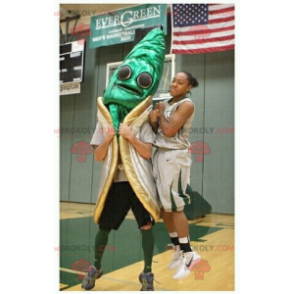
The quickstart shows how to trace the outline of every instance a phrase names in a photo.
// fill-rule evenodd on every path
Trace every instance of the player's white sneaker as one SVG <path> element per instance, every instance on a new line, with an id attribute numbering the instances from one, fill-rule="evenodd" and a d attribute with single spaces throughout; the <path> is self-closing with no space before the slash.
<path id="1" fill-rule="evenodd" d="M 180 247 L 181 246 L 178 245 L 174 246 L 174 252 L 172 260 L 168 267 L 171 270 L 179 266 L 182 258 L 182 254 L 183 254 L 181 250 L 180 251 Z"/>
<path id="2" fill-rule="evenodd" d="M 193 251 L 191 252 L 187 252 L 183 254 L 181 260 L 180 259 L 180 264 L 176 272 L 173 276 L 174 279 L 182 279 L 187 277 L 190 273 L 196 264 L 200 262 L 201 260 L 201 256 L 197 253 Z"/>

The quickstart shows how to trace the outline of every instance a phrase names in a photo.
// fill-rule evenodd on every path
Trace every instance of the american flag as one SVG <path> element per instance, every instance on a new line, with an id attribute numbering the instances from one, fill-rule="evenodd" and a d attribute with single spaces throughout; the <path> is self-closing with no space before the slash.
<path id="1" fill-rule="evenodd" d="M 173 19 L 172 49 L 172 53 L 177 54 L 194 54 L 223 51 L 234 49 L 234 27 L 235 29 L 234 12 L 235 8 L 233 4 L 172 4 L 173 9 L 172 13 Z"/>

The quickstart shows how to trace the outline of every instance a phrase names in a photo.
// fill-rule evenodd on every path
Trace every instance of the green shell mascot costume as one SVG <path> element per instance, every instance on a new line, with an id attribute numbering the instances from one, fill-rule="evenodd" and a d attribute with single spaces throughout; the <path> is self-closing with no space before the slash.
<path id="1" fill-rule="evenodd" d="M 151 215 L 155 221 L 158 221 L 160 216 L 160 205 L 156 194 L 156 190 L 152 174 L 151 162 L 141 157 L 127 140 L 118 134 L 118 131 L 120 123 L 125 123 L 130 126 L 134 135 L 138 137 L 141 126 L 147 121 L 149 113 L 152 107 L 152 95 L 157 91 L 162 73 L 165 55 L 165 46 L 164 33 L 159 29 L 153 29 L 139 42 L 125 58 L 123 62 L 110 79 L 110 80 L 103 97 L 97 98 L 97 117 L 103 129 L 113 126 L 117 134 L 113 139 L 109 147 L 107 155 L 104 160 L 100 180 L 98 195 L 94 216 L 95 223 L 98 224 L 110 188 L 114 179 L 118 164 L 118 155 L 119 151 L 126 175 L 135 193 L 145 208 Z"/>

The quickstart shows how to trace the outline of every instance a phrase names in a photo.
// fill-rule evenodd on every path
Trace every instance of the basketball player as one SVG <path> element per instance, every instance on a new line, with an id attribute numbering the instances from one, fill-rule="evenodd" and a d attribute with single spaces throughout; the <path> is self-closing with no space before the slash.
<path id="1" fill-rule="evenodd" d="M 193 251 L 190 245 L 188 221 L 183 211 L 186 204 L 190 204 L 190 197 L 186 192 L 186 188 L 190 177 L 191 155 L 188 150 L 190 145 L 189 140 L 189 128 L 191 127 L 194 117 L 195 107 L 192 101 L 187 96 L 191 89 L 198 86 L 198 82 L 190 73 L 184 72 L 179 72 L 175 76 L 172 81 L 170 88 L 171 99 L 157 104 L 155 109 L 149 115 L 149 121 L 156 136 L 154 145 L 158 148 L 153 157 L 153 170 L 157 188 L 161 202 L 163 207 L 161 213 L 172 242 L 175 248 L 175 253 L 168 269 L 178 268 L 173 277 L 175 279 L 181 279 L 187 277 L 192 269 L 201 259 L 200 255 Z"/>

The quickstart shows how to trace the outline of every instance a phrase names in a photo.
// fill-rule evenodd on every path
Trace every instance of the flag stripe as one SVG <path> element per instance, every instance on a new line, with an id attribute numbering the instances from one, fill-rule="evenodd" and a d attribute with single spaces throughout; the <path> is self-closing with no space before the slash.
<path id="1" fill-rule="evenodd" d="M 176 9 L 177 15 L 172 17 L 176 18 L 173 24 L 172 53 L 179 54 L 192 54 L 214 52 L 234 49 L 235 27 L 235 19 L 234 15 L 235 11 L 235 6 L 231 4 L 209 4 L 206 6 L 195 4 L 189 4 L 190 6 L 188 11 L 187 6 L 177 5 Z M 206 15 L 207 22 L 202 22 Z"/>
<path id="2" fill-rule="evenodd" d="M 234 5 L 232 4 L 209 4 L 209 11 L 212 11 L 225 9 L 227 8 L 234 7 Z"/>
<path id="3" fill-rule="evenodd" d="M 232 26 L 231 26 L 229 30 L 221 28 L 220 29 L 208 30 L 204 30 L 200 32 L 197 32 L 197 35 L 202 35 L 215 37 L 216 36 L 226 36 L 230 34 L 234 35 L 235 31 L 234 28 L 236 27 Z M 174 40 L 189 40 L 193 37 L 195 36 L 195 31 L 188 31 L 190 32 L 179 33 L 175 33 L 174 36 L 175 36 Z"/>
<path id="4" fill-rule="evenodd" d="M 234 6 L 232 6 L 227 8 L 216 10 L 209 10 L 208 14 L 211 16 L 212 15 L 229 15 L 234 14 L 234 10 L 235 10 Z"/>
<path id="5" fill-rule="evenodd" d="M 201 38 L 204 39 L 202 38 L 208 39 L 213 38 L 224 37 L 234 35 L 234 31 L 229 31 L 219 32 L 211 34 L 210 33 L 208 30 L 207 33 L 199 34 L 195 35 L 184 36 L 180 36 L 175 38 L 174 41 L 186 41 L 193 40 Z"/>
<path id="6" fill-rule="evenodd" d="M 234 20 L 234 16 L 229 16 L 231 17 L 220 18 L 209 20 L 209 24 L 221 23 L 229 21 Z"/>
<path id="7" fill-rule="evenodd" d="M 203 49 L 213 47 L 225 46 L 232 45 L 234 44 L 234 40 L 226 40 L 228 41 L 223 41 L 211 42 L 207 44 L 205 43 L 196 44 L 178 45 L 174 45 L 173 48 L 174 49 L 184 50 L 185 48 L 188 49 Z"/>
<path id="8" fill-rule="evenodd" d="M 174 44 L 181 45 L 197 44 L 201 44 L 205 43 L 221 41 L 234 40 L 234 35 L 230 35 L 230 36 L 217 37 L 213 38 L 200 38 L 196 39 L 196 36 L 194 40 L 178 41 L 174 41 Z"/>
<path id="9" fill-rule="evenodd" d="M 229 16 L 231 16 L 235 15 L 235 10 L 233 9 L 229 9 L 228 11 L 219 12 L 219 11 L 212 13 L 214 14 L 209 14 L 212 12 L 209 12 L 208 19 L 209 21 L 213 19 L 223 19 Z"/>
<path id="10" fill-rule="evenodd" d="M 214 31 L 220 30 L 218 31 L 225 30 L 232 30 L 230 29 L 234 28 L 234 21 L 231 21 L 226 24 L 215 24 L 209 25 L 211 24 L 205 25 L 202 26 L 206 27 L 209 31 Z M 191 27 L 183 27 L 182 29 L 178 28 L 174 28 L 174 34 L 175 36 L 180 35 L 186 35 L 186 33 L 187 33 L 191 34 L 190 29 L 191 31 Z M 192 26 L 193 29 L 193 27 L 195 28 L 197 26 Z M 196 31 L 192 32 L 195 33 L 195 32 Z"/>
<path id="11" fill-rule="evenodd" d="M 175 54 L 197 54 L 206 53 L 217 52 L 230 50 L 234 49 L 234 43 L 233 45 L 223 46 L 210 48 L 194 49 L 173 49 L 172 53 Z"/>

